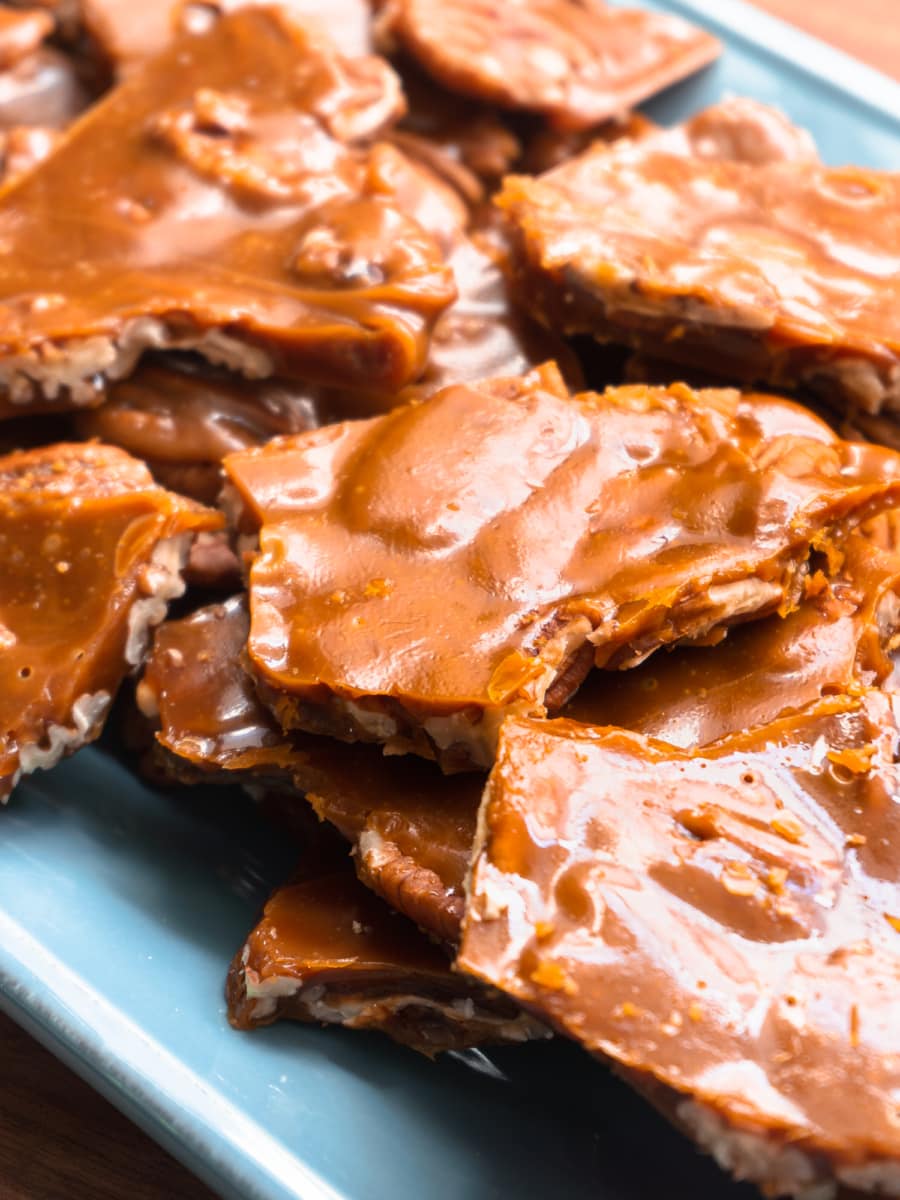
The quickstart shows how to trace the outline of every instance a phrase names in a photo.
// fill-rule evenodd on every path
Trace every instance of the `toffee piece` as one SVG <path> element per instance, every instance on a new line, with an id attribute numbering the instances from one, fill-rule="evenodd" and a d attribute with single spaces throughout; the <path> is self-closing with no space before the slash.
<path id="1" fill-rule="evenodd" d="M 138 705 L 157 733 L 151 773 L 177 783 L 236 782 L 281 794 L 280 809 L 293 825 L 296 807 L 311 804 L 319 819 L 334 827 L 353 846 L 355 867 L 365 883 L 434 938 L 455 945 L 463 909 L 463 884 L 470 857 L 484 778 L 476 775 L 443 776 L 434 765 L 414 758 L 385 758 L 378 747 L 361 744 L 347 747 L 330 739 L 300 734 L 285 736 L 260 701 L 241 661 L 250 626 L 245 597 L 236 596 L 222 604 L 203 607 L 187 617 L 168 621 L 159 628 L 137 692 Z"/>
<path id="2" fill-rule="evenodd" d="M 214 502 L 222 487 L 221 459 L 230 452 L 263 444 L 275 436 L 312 429 L 319 424 L 319 399 L 316 389 L 270 380 L 250 380 L 171 356 L 140 363 L 132 376 L 111 385 L 103 405 L 78 412 L 73 419 L 78 435 L 117 445 L 145 461 L 159 482 L 206 502 Z"/>
<path id="3" fill-rule="evenodd" d="M 805 712 L 692 754 L 619 729 L 517 719 L 506 722 L 482 810 L 457 968 L 498 988 L 602 1058 L 624 1069 L 633 1083 L 666 1088 L 676 1119 L 723 1165 L 774 1194 L 808 1194 L 835 1184 L 896 1194 L 900 1183 L 900 1137 L 896 1117 L 900 1054 L 896 999 L 900 978 L 900 775 L 896 719 L 888 696 L 871 691 L 857 698 L 831 697 Z"/>
<path id="4" fill-rule="evenodd" d="M 167 621 L 155 631 L 152 648 L 135 696 L 142 714 L 156 726 L 156 741 L 162 753 L 157 765 L 178 782 L 233 782 L 243 773 L 256 778 L 288 779 L 296 756 L 290 743 L 256 695 L 251 680 L 240 664 L 250 624 L 244 596 L 234 596 L 222 603 L 202 607 L 186 617 Z"/>
<path id="5" fill-rule="evenodd" d="M 224 466 L 252 521 L 260 526 L 260 551 L 252 566 L 249 658 L 265 698 L 283 727 L 387 744 L 388 750 L 435 756 L 447 770 L 490 765 L 500 720 L 514 712 L 540 715 L 563 704 L 592 666 L 634 666 L 663 644 L 708 635 L 732 623 L 796 606 L 811 546 L 844 534 L 853 523 L 897 503 L 900 459 L 885 449 L 843 442 L 811 413 L 775 397 L 749 402 L 737 392 L 633 387 L 568 397 L 557 374 L 547 367 L 524 377 L 446 388 L 428 401 L 366 422 L 332 426 L 227 458 Z"/>
<path id="6" fill-rule="evenodd" d="M 147 647 L 149 629 L 164 619 L 167 603 L 185 590 L 180 574 L 193 534 L 220 526 L 221 516 L 156 486 L 146 467 L 115 447 L 61 444 L 0 457 L 0 728 L 0 797 L 6 798 L 21 775 L 51 765 L 98 735 L 116 690 L 127 672 L 140 665 Z"/>
<path id="7" fill-rule="evenodd" d="M 265 0 L 155 0 L 151 3 L 136 4 L 134 0 L 78 0 L 81 24 L 96 53 L 103 61 L 108 71 L 120 76 L 126 75 L 148 59 L 162 51 L 185 30 L 202 31 L 218 15 L 254 5 L 265 6 Z M 318 0 L 280 0 L 278 5 L 293 19 L 331 36 L 344 55 L 353 56 L 368 54 L 371 50 L 370 13 L 367 0 L 331 0 L 327 5 Z"/>
<path id="8" fill-rule="evenodd" d="M 633 671 L 592 673 L 561 714 L 590 724 L 614 724 L 686 749 L 706 745 L 722 737 L 767 724 L 787 712 L 800 710 L 826 696 L 884 683 L 894 670 L 890 654 L 896 648 L 900 626 L 900 555 L 880 549 L 858 532 L 845 542 L 841 567 L 832 579 L 819 569 L 807 578 L 800 606 L 785 617 L 777 615 L 733 629 L 724 641 L 709 647 L 688 646 L 657 654 Z"/>
<path id="9" fill-rule="evenodd" d="M 548 1035 L 544 1027 L 502 996 L 453 972 L 445 954 L 403 917 L 394 913 L 356 879 L 348 861 L 345 866 L 285 885 L 272 895 L 261 919 L 232 963 L 227 985 L 229 1021 L 237 1029 L 251 1029 L 284 1018 L 341 1025 L 353 1029 L 375 1029 L 428 1056 L 448 1050 L 489 1043 L 518 1042 Z"/>
<path id="10" fill-rule="evenodd" d="M 539 178 L 508 177 L 498 199 L 511 232 L 517 294 L 532 313 L 556 331 L 627 344 L 649 355 L 734 380 L 810 390 L 839 407 L 891 413 L 900 409 L 900 276 L 892 266 L 900 253 L 900 176 L 853 167 L 831 168 L 815 164 L 796 140 L 781 141 L 773 129 L 760 161 L 753 161 L 746 138 L 727 138 L 721 120 L 714 136 L 704 144 L 701 113 L 688 129 L 597 147 Z M 705 153 L 686 152 L 706 144 Z"/>
<path id="11" fill-rule="evenodd" d="M 614 9 L 593 0 L 485 0 L 392 0 L 381 24 L 438 82 L 453 91 L 504 107 L 539 113 L 561 127 L 584 128 L 614 117 L 715 60 L 722 48 L 713 36 L 677 17 L 635 10 Z"/>
<path id="12" fill-rule="evenodd" d="M 399 207 L 424 191 L 395 148 L 369 149 L 370 140 L 403 109 L 397 79 L 380 59 L 340 59 L 325 42 L 292 23 L 277 10 L 253 7 L 220 18 L 206 34 L 187 34 L 119 86 L 79 122 L 50 157 L 0 199 L 0 238 L 5 252 L 0 265 L 0 379 L 13 399 L 25 404 L 37 391 L 89 403 L 102 379 L 127 375 L 145 348 L 187 348 L 252 377 L 278 376 L 369 388 L 397 389 L 416 377 L 424 365 L 430 328 L 456 294 L 451 274 L 433 237 Z M 58 203 L 76 178 L 80 186 L 64 210 Z M 72 218 L 77 215 L 78 245 L 72 245 Z M 389 190 L 388 158 L 397 191 Z"/>

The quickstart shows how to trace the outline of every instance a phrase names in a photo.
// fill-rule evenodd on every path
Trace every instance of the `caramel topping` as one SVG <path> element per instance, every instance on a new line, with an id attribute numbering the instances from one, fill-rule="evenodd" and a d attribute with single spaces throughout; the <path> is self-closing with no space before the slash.
<path id="1" fill-rule="evenodd" d="M 249 8 L 222 18 L 205 34 L 187 34 L 115 89 L 76 125 L 53 155 L 0 200 L 3 304 L 0 308 L 0 372 L 14 396 L 25 400 L 38 385 L 51 395 L 66 386 L 76 401 L 91 398 L 96 375 L 125 375 L 146 345 L 193 348 L 250 376 L 280 375 L 372 388 L 398 388 L 416 376 L 424 365 L 429 329 L 454 296 L 452 276 L 431 236 L 386 193 L 382 160 L 355 143 L 370 139 L 403 108 L 397 79 L 379 59 L 342 60 L 323 42 L 271 9 Z M 80 185 L 64 211 L 58 203 L 75 177 Z M 75 218 L 80 234 L 73 249 L 71 229 Z M 408 184 L 424 203 L 423 186 Z"/>
<path id="2" fill-rule="evenodd" d="M 145 466 L 117 449 L 103 446 L 62 444 L 0 457 L 0 780 L 6 796 L 20 773 L 51 764 L 64 752 L 96 736 L 119 682 L 144 654 L 147 629 L 163 618 L 167 601 L 184 590 L 178 572 L 191 532 L 220 526 L 222 518 L 156 486 Z"/>
<path id="3" fill-rule="evenodd" d="M 638 1086 L 664 1084 L 734 1129 L 753 1129 L 779 1145 L 788 1142 L 811 1156 L 815 1172 L 900 1154 L 896 1109 L 900 1047 L 895 1013 L 900 964 L 895 918 L 900 872 L 898 729 L 889 698 L 871 691 L 858 699 L 834 696 L 799 714 L 692 754 L 620 729 L 518 719 L 506 721 L 485 798 L 457 967 L 504 991 L 592 1051 L 624 1067 Z M 834 773 L 833 758 L 871 745 L 871 767 L 866 773 Z M 765 1183 L 771 1164 L 763 1153 L 749 1175 Z M 553 925 L 553 939 L 537 938 L 538 922 Z"/>
<path id="4" fill-rule="evenodd" d="M 538 179 L 508 177 L 498 200 L 513 230 L 523 299 L 551 327 L 629 343 L 662 359 L 687 363 L 728 377 L 784 385 L 805 384 L 871 411 L 900 394 L 900 334 L 894 314 L 900 301 L 900 181 L 897 176 L 853 167 L 827 168 L 810 161 L 796 145 L 776 145 L 754 163 L 741 142 L 713 142 L 709 153 L 687 153 L 703 141 L 701 117 L 696 117 L 689 131 L 596 147 Z M 741 162 L 720 156 L 741 153 Z"/>
<path id="5" fill-rule="evenodd" d="M 448 768 L 490 764 L 498 720 L 513 711 L 543 714 L 546 691 L 563 674 L 571 693 L 590 666 L 589 656 L 574 676 L 567 668 L 588 643 L 597 666 L 635 664 L 661 645 L 793 605 L 811 540 L 895 502 L 900 488 L 895 454 L 842 442 L 811 414 L 784 401 L 747 401 L 736 392 L 632 387 L 568 398 L 555 374 L 545 368 L 521 379 L 447 388 L 427 402 L 373 420 L 329 427 L 225 459 L 225 468 L 260 530 L 260 552 L 252 566 L 250 661 L 281 724 L 435 756 Z M 375 577 L 393 581 L 389 593 L 373 596 L 365 588 Z"/>
<path id="6" fill-rule="evenodd" d="M 794 124 L 778 109 L 746 97 L 731 97 L 702 110 L 680 125 L 665 129 L 656 127 L 637 129 L 644 149 L 715 161 L 731 161 L 760 165 L 768 163 L 787 162 L 814 164 L 820 161 L 816 146 L 808 131 Z"/>
<path id="7" fill-rule="evenodd" d="M 892 664 L 885 651 L 897 626 L 900 589 L 900 557 L 878 549 L 860 534 L 853 534 L 845 544 L 845 560 L 839 576 L 829 583 L 821 574 L 807 578 L 806 598 L 786 618 L 776 615 L 731 631 L 723 643 L 708 647 L 686 647 L 655 656 L 633 671 L 593 673 L 572 699 L 562 715 L 593 724 L 616 724 L 685 748 L 708 744 L 722 737 L 765 724 L 787 712 L 799 710 L 829 693 L 841 693 L 856 686 L 880 684 L 891 674 Z"/>
<path id="8" fill-rule="evenodd" d="M 544 1029 L 496 994 L 453 973 L 446 956 L 407 921 L 392 912 L 356 880 L 348 863 L 341 869 L 322 872 L 277 890 L 266 905 L 265 913 L 233 962 L 228 983 L 229 1019 L 236 1028 L 252 1028 L 283 1016 L 378 1030 L 426 1054 L 488 1042 L 515 1041 L 546 1035 Z"/>
<path id="9" fill-rule="evenodd" d="M 162 51 L 185 29 L 201 33 L 218 15 L 260 2 L 260 0 L 157 0 L 144 4 L 135 4 L 134 0 L 78 0 L 81 20 L 98 53 L 121 76 Z M 279 6 L 293 19 L 332 37 L 344 54 L 353 56 L 367 54 L 371 48 L 369 7 L 365 0 L 331 0 L 326 6 L 319 0 L 279 0 Z"/>
<path id="10" fill-rule="evenodd" d="M 392 0 L 389 31 L 440 83 L 452 90 L 504 106 L 539 112 L 563 127 L 583 128 L 613 117 L 714 60 L 721 48 L 712 36 L 676 17 L 569 0 L 516 0 L 502 4 L 489 0 Z"/>

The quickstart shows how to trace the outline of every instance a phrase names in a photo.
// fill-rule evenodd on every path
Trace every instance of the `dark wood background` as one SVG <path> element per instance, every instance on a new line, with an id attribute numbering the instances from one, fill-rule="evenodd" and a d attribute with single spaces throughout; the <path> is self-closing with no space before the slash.
<path id="1" fill-rule="evenodd" d="M 0 1015 L 0 1200 L 211 1200 L 211 1193 L 107 1103 L 6 1018 Z M 785 18 L 900 80 L 900 0 L 814 0 L 759 0 L 759 7 Z"/>

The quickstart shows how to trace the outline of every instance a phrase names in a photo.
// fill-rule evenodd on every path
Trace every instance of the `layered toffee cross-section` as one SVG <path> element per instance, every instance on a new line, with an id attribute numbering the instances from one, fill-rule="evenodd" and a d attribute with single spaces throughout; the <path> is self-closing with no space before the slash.
<path id="1" fill-rule="evenodd" d="M 830 697 L 804 712 L 692 754 L 620 729 L 518 719 L 506 722 L 481 813 L 458 966 L 509 995 L 590 1050 L 624 1070 L 630 1081 L 652 1094 L 661 1088 L 670 1114 L 725 1166 L 774 1193 L 833 1195 L 834 1184 L 900 1194 L 900 1144 L 896 1116 L 900 1044 L 895 1002 L 900 979 L 900 848 L 898 732 L 890 697 L 872 690 L 855 697 Z"/>
<path id="2" fill-rule="evenodd" d="M 49 766 L 98 735 L 118 686 L 127 673 L 140 665 L 147 648 L 149 629 L 164 619 L 167 603 L 185 590 L 180 573 L 195 533 L 221 526 L 221 516 L 156 485 L 146 467 L 120 450 L 95 444 L 58 445 L 0 457 L 0 728 L 0 796 L 5 799 L 21 775 Z"/>
<path id="3" fill-rule="evenodd" d="M 677 17 L 637 10 L 622 10 L 589 0 L 515 0 L 503 4 L 487 0 L 390 0 L 380 18 L 381 30 L 407 50 L 432 76 L 450 90 L 505 107 L 539 113 L 562 127 L 585 128 L 616 116 L 716 59 L 721 47 L 713 36 Z"/>
<path id="4" fill-rule="evenodd" d="M 35 395 L 89 403 L 105 379 L 125 377 L 146 348 L 188 348 L 251 377 L 296 377 L 340 386 L 391 389 L 412 381 L 424 366 L 430 329 L 456 293 L 441 247 L 416 219 L 444 185 L 423 186 L 423 168 L 410 164 L 395 147 L 370 143 L 403 109 L 398 81 L 384 61 L 373 58 L 347 59 L 278 10 L 251 7 L 220 18 L 206 33 L 185 33 L 165 52 L 135 72 L 79 121 L 52 155 L 0 199 L 0 238 L 4 251 L 0 273 L 0 381 L 12 401 L 25 405 Z"/>
<path id="5" fill-rule="evenodd" d="M 453 972 L 446 955 L 403 917 L 394 913 L 356 879 L 349 864 L 317 870 L 277 890 L 268 902 L 263 915 L 232 963 L 227 986 L 230 1022 L 238 1029 L 249 1029 L 284 1018 L 379 1031 L 427 1055 L 485 1043 L 520 1042 L 547 1035 L 547 1028 L 500 994 Z"/>
<path id="6" fill-rule="evenodd" d="M 389 750 L 434 756 L 448 770 L 491 765 L 498 725 L 510 713 L 542 715 L 561 706 L 592 667 L 634 666 L 661 645 L 709 635 L 733 623 L 793 608 L 800 598 L 811 546 L 825 547 L 857 521 L 898 502 L 900 460 L 889 450 L 843 442 L 809 412 L 774 398 L 749 402 L 736 392 L 635 387 L 570 397 L 551 368 L 520 378 L 447 388 L 429 400 L 373 420 L 333 426 L 226 458 L 225 468 L 245 507 L 244 522 L 259 525 L 259 552 L 252 566 L 249 657 L 260 691 L 283 727 L 385 744 Z"/>
<path id="7" fill-rule="evenodd" d="M 538 178 L 508 177 L 498 199 L 512 233 L 519 293 L 523 303 L 555 330 L 628 344 L 657 358 L 744 382 L 810 390 L 842 408 L 857 407 L 868 413 L 900 409 L 900 286 L 894 265 L 900 252 L 900 181 L 896 175 L 853 167 L 819 166 L 797 141 L 778 137 L 760 155 L 748 148 L 748 138 L 725 140 L 721 123 L 706 148 L 695 117 L 691 133 L 595 145 L 583 155 Z"/>

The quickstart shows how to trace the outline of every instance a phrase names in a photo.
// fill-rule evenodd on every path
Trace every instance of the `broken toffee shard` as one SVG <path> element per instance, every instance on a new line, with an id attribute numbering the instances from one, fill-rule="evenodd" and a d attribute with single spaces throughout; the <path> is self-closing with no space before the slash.
<path id="1" fill-rule="evenodd" d="M 843 546 L 841 566 L 830 579 L 819 569 L 806 579 L 803 601 L 786 618 L 776 615 L 733 629 L 725 640 L 713 646 L 686 646 L 659 653 L 633 671 L 592 673 L 560 715 L 595 725 L 615 724 L 687 749 L 710 744 L 720 738 L 763 725 L 790 711 L 798 711 L 828 695 L 883 684 L 894 670 L 890 654 L 896 648 L 900 629 L 900 554 L 881 548 L 860 533 L 853 533 Z M 879 528 L 882 537 L 891 531 Z"/>
<path id="2" fill-rule="evenodd" d="M 531 312 L 558 331 L 627 344 L 656 357 L 752 384 L 808 389 L 833 405 L 871 413 L 900 411 L 900 285 L 895 267 L 900 247 L 900 176 L 854 167 L 831 168 L 816 164 L 797 142 L 778 140 L 759 162 L 748 161 L 740 139 L 729 148 L 720 128 L 705 151 L 700 114 L 681 138 L 677 131 L 595 147 L 539 178 L 508 177 L 498 199 L 511 231 L 517 293 Z"/>
<path id="3" fill-rule="evenodd" d="M 426 1055 L 486 1043 L 519 1042 L 548 1035 L 547 1028 L 502 995 L 453 972 L 446 954 L 357 880 L 345 854 L 343 861 L 310 873 L 278 889 L 268 901 L 263 915 L 232 963 L 227 982 L 229 1020 L 237 1029 L 250 1029 L 284 1018 L 362 1029 L 376 1029 Z"/>
<path id="4" fill-rule="evenodd" d="M 774 398 L 749 402 L 735 391 L 629 387 L 570 397 L 552 367 L 522 377 L 447 388 L 426 402 L 368 421 L 333 426 L 226 458 L 225 468 L 245 507 L 244 522 L 259 525 L 260 550 L 252 566 L 249 659 L 263 697 L 283 726 L 435 757 L 447 771 L 490 765 L 501 719 L 514 713 L 540 715 L 562 706 L 592 666 L 633 666 L 664 644 L 709 635 L 735 622 L 794 608 L 801 594 L 810 548 L 844 536 L 853 523 L 898 502 L 900 457 L 882 448 L 845 443 L 808 411 Z"/>
<path id="5" fill-rule="evenodd" d="M 220 528 L 222 517 L 156 485 L 145 466 L 118 449 L 95 444 L 62 444 L 0 457 L 0 729 L 0 799 L 5 799 L 21 775 L 50 765 L 98 735 L 115 692 L 127 673 L 140 665 L 147 648 L 149 629 L 164 619 L 167 603 L 185 590 L 180 574 L 195 532 Z"/>
<path id="6" fill-rule="evenodd" d="M 492 0 L 390 0 L 378 21 L 389 39 L 395 40 L 447 89 L 501 106 L 539 113 L 563 128 L 584 128 L 612 118 L 713 61 L 722 50 L 715 37 L 677 17 L 637 10 L 619 10 L 591 0 L 509 0 L 501 5 Z"/>
<path id="7" fill-rule="evenodd" d="M 374 58 L 346 59 L 275 9 L 248 8 L 220 18 L 206 34 L 185 34 L 160 56 L 141 67 L 73 126 L 51 157 L 4 193 L 0 205 L 0 288 L 0 380 L 10 399 L 25 405 L 35 395 L 89 404 L 104 379 L 126 376 L 145 348 L 188 348 L 252 377 L 295 376 L 342 386 L 397 388 L 415 379 L 425 362 L 430 328 L 455 295 L 452 274 L 432 236 L 400 209 L 419 169 L 401 172 L 394 193 L 386 186 L 384 153 L 403 161 L 394 148 L 367 149 L 373 138 L 403 110 L 398 80 L 383 61 Z"/>
<path id="8" fill-rule="evenodd" d="M 896 1116 L 900 1053 L 896 1000 L 900 979 L 900 780 L 897 723 L 890 696 L 871 691 L 855 697 L 829 697 L 802 713 L 692 754 L 620 729 L 512 718 L 505 724 L 481 812 L 457 967 L 498 988 L 626 1074 L 726 1167 L 775 1194 L 831 1195 L 835 1184 L 900 1195 L 900 1136 Z"/>

